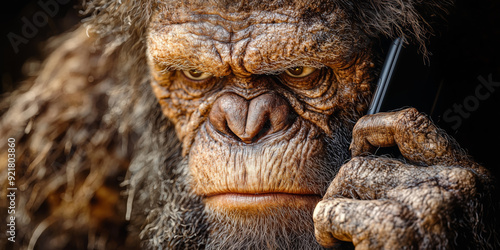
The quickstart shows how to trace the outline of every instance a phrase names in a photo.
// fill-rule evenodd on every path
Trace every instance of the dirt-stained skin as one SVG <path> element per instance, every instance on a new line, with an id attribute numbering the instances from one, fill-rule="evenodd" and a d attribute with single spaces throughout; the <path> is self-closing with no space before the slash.
<path id="1" fill-rule="evenodd" d="M 448 247 L 453 244 L 450 240 L 457 236 L 455 229 L 448 224 L 454 221 L 455 211 L 459 208 L 461 213 L 473 221 L 476 211 L 470 202 L 479 198 L 479 186 L 488 185 L 487 170 L 468 158 L 446 134 L 435 127 L 427 117 L 412 108 L 395 112 L 382 113 L 364 117 L 359 120 L 353 130 L 353 139 L 350 147 L 353 158 L 341 168 L 325 194 L 324 198 L 316 208 L 314 214 L 316 238 L 324 246 L 332 246 L 340 240 L 351 241 L 357 248 L 364 249 L 389 248 L 394 249 L 410 246 L 420 248 Z M 397 146 L 406 160 L 404 161 L 381 157 L 365 156 L 380 147 Z"/>
<path id="2" fill-rule="evenodd" d="M 281 10 L 272 15 L 265 11 L 257 11 L 250 13 L 229 13 L 221 15 L 200 11 L 179 9 L 175 16 L 166 18 L 161 15 L 153 18 L 148 41 L 150 64 L 155 78 L 152 83 L 165 115 L 175 123 L 178 136 L 183 142 L 183 153 L 189 156 L 190 168 L 195 181 L 194 192 L 209 196 L 219 193 L 275 193 L 321 194 L 325 184 L 313 184 L 321 177 L 313 173 L 314 169 L 324 166 L 305 166 L 311 159 L 323 157 L 324 147 L 322 139 L 326 134 L 331 135 L 341 121 L 332 122 L 332 118 L 357 116 L 366 106 L 366 99 L 370 92 L 371 70 L 373 65 L 368 55 L 350 56 L 363 43 L 351 43 L 355 38 L 360 39 L 352 27 L 333 29 L 335 22 L 325 25 L 325 21 L 320 19 L 306 26 L 296 14 Z M 342 19 L 340 11 L 333 11 L 330 19 Z M 302 72 L 291 73 L 292 67 L 298 67 Z M 200 80 L 192 76 L 193 70 L 197 70 Z M 323 52 L 317 51 L 320 46 L 326 47 Z M 349 38 L 341 41 L 339 34 Z M 321 35 L 323 44 L 316 41 Z M 288 35 L 294 33 L 300 40 Z"/>
<path id="3" fill-rule="evenodd" d="M 496 242 L 491 215 L 491 178 L 487 170 L 472 160 L 446 133 L 439 129 L 423 114 L 412 108 L 365 116 L 380 62 L 374 46 L 380 36 L 408 35 L 406 41 L 421 42 L 427 36 L 430 22 L 450 3 L 446 1 L 411 2 L 401 1 L 198 1 L 96 1 L 86 3 L 87 12 L 94 14 L 85 25 L 63 38 L 30 88 L 9 98 L 4 116 L 13 123 L 2 122 L 0 129 L 19 141 L 18 151 L 27 153 L 18 163 L 25 170 L 19 182 L 23 189 L 20 198 L 29 204 L 18 213 L 31 219 L 19 222 L 21 245 L 45 248 L 135 248 L 139 242 L 146 249 L 310 249 L 354 247 L 362 249 L 493 247 Z M 373 156 L 378 147 L 398 147 L 402 155 L 400 159 Z M 115 180 L 124 180 L 122 190 Z"/>
<path id="4" fill-rule="evenodd" d="M 462 201 L 477 199 L 476 186 L 488 184 L 487 171 L 466 157 L 454 142 L 415 109 L 363 117 L 354 127 L 351 147 L 352 159 L 341 167 L 325 195 L 325 188 L 333 170 L 339 167 L 319 163 L 328 153 L 323 139 L 349 124 L 348 120 L 354 120 L 365 110 L 374 66 L 366 37 L 356 27 L 344 22 L 345 13 L 336 7 L 327 15 L 305 21 L 287 8 L 275 9 L 271 15 L 268 11 L 232 12 L 219 13 L 210 8 L 193 10 L 180 8 L 175 15 L 160 14 L 153 17 L 148 38 L 149 63 L 155 77 L 152 83 L 165 115 L 175 123 L 178 136 L 183 142 L 183 151 L 188 157 L 194 192 L 204 198 L 209 214 L 227 216 L 233 221 L 283 214 L 281 220 L 289 220 L 288 209 L 310 211 L 322 195 L 324 200 L 316 207 L 314 217 L 316 237 L 322 246 L 331 247 L 340 241 L 351 241 L 359 248 L 439 247 L 449 244 L 454 232 L 447 226 L 453 215 L 447 213 L 459 208 Z M 398 146 L 406 162 L 388 158 L 365 157 L 361 155 L 375 152 L 376 147 Z M 218 222 L 217 231 L 229 222 Z M 248 228 L 257 227 L 246 221 Z"/>

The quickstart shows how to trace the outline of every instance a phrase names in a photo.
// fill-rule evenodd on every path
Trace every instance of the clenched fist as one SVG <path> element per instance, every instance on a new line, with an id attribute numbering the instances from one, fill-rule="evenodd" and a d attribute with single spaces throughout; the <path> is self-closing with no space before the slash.
<path id="1" fill-rule="evenodd" d="M 490 202 L 491 180 L 486 169 L 470 159 L 449 136 L 439 129 L 425 116 L 419 113 L 416 109 L 410 108 L 401 111 L 375 114 L 361 118 L 354 128 L 351 146 L 352 159 L 342 166 L 323 199 L 316 207 L 314 213 L 315 232 L 318 242 L 325 247 L 333 247 L 340 241 L 351 241 L 357 249 L 388 249 L 417 248 L 424 249 L 467 247 L 488 247 L 492 230 L 487 227 L 493 226 L 486 214 L 490 210 L 482 206 Z M 370 155 L 379 147 L 397 146 L 405 159 L 401 160 Z"/>

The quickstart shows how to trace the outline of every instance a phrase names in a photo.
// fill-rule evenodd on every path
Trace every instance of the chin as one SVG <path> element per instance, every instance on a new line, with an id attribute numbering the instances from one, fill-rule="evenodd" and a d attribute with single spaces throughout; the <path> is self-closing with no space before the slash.
<path id="1" fill-rule="evenodd" d="M 314 227 L 312 217 L 314 207 L 319 200 L 317 197 L 294 197 L 284 198 L 291 195 L 285 195 L 276 198 L 265 196 L 281 196 L 281 195 L 271 195 L 255 195 L 258 197 L 215 197 L 215 199 L 242 199 L 239 204 L 233 204 L 229 206 L 222 206 L 222 204 L 232 201 L 216 201 L 212 198 L 206 199 L 205 213 L 207 214 L 210 227 L 207 243 L 207 249 L 323 249 L 316 241 L 314 234 Z M 303 205 L 297 206 L 294 202 L 301 198 Z M 248 204 L 251 200 L 255 201 L 254 205 Z M 284 204 L 288 198 L 290 198 L 290 203 Z"/>

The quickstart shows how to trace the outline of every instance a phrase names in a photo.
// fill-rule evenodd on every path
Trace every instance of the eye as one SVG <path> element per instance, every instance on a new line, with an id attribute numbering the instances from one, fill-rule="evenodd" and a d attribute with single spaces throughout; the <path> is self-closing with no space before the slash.
<path id="1" fill-rule="evenodd" d="M 207 79 L 212 77 L 212 74 L 207 73 L 194 69 L 190 69 L 192 70 L 183 70 L 182 72 L 187 78 L 195 81 L 199 81 Z"/>
<path id="2" fill-rule="evenodd" d="M 297 67 L 292 67 L 285 70 L 285 73 L 290 76 L 296 78 L 302 78 L 307 76 L 314 72 L 316 69 L 317 68 L 309 67 L 295 66 Z"/>

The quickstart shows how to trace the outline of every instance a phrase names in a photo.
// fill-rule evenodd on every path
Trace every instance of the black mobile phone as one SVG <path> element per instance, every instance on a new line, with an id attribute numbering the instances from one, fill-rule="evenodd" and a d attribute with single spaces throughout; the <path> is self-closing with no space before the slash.
<path id="1" fill-rule="evenodd" d="M 398 63 L 402 48 L 403 39 L 398 37 L 392 43 L 386 57 L 378 80 L 377 87 L 368 110 L 367 115 L 375 114 L 381 111 L 382 104 L 383 104 L 387 95 L 387 91 L 392 80 L 396 67 Z"/>
<path id="2" fill-rule="evenodd" d="M 385 42 L 386 57 L 382 67 L 374 94 L 368 110 L 367 115 L 375 114 L 379 112 L 396 110 L 408 107 L 414 107 L 421 112 L 432 115 L 439 92 L 439 76 L 436 69 L 425 63 L 423 55 L 418 53 L 418 48 L 411 45 L 406 46 L 403 50 L 404 39 L 398 38 L 394 40 Z M 397 147 L 391 147 L 387 148 L 379 148 L 376 153 L 378 155 L 389 155 L 396 158 L 402 157 Z"/>
<path id="3" fill-rule="evenodd" d="M 374 114 L 383 111 L 388 111 L 400 109 L 407 107 L 414 107 L 421 112 L 425 113 L 430 116 L 436 116 L 439 114 L 434 114 L 442 83 L 442 76 L 439 69 L 439 60 L 434 56 L 428 59 L 418 52 L 419 48 L 415 45 L 407 45 L 403 48 L 404 41 L 403 38 L 397 38 L 392 41 L 385 42 L 385 51 L 387 51 L 385 60 L 382 67 L 376 89 L 369 107 L 367 114 Z"/>

